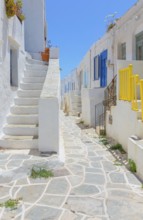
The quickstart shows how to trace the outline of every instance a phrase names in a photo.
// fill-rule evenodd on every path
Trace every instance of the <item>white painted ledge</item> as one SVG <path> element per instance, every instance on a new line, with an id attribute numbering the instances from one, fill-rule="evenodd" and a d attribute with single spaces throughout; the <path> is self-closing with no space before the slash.
<path id="1" fill-rule="evenodd" d="M 57 47 L 51 47 L 50 50 L 50 59 L 59 59 L 59 48 Z"/>
<path id="2" fill-rule="evenodd" d="M 46 78 L 40 98 L 39 103 L 39 151 L 42 152 L 54 152 L 59 153 L 60 139 L 60 116 L 59 118 L 60 110 L 60 79 L 59 64 L 59 60 L 57 59 L 50 59 L 49 64 L 48 70 Z"/>

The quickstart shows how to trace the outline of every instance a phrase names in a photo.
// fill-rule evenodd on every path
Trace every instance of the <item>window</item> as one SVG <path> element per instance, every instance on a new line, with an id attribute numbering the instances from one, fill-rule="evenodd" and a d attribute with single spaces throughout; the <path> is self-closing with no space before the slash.
<path id="1" fill-rule="evenodd" d="M 137 35 L 136 36 L 136 59 L 139 60 L 143 60 L 143 32 L 142 32 Z"/>
<path id="2" fill-rule="evenodd" d="M 96 56 L 94 59 L 94 80 L 98 80 L 99 78 L 99 56 Z"/>
<path id="3" fill-rule="evenodd" d="M 123 60 L 126 60 L 126 43 L 122 43 L 121 46 L 121 57 L 119 57 Z"/>

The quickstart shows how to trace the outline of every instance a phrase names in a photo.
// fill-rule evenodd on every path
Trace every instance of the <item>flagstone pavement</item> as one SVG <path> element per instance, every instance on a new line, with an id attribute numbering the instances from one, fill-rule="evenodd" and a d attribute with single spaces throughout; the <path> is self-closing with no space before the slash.
<path id="1" fill-rule="evenodd" d="M 11 210 L 10 208 L 0 207 L 0 220 L 7 220 L 13 219 L 20 220 L 111 220 L 143 220 L 143 194 L 142 183 L 130 172 L 123 166 L 116 166 L 115 159 L 107 149 L 99 142 L 99 138 L 97 136 L 93 137 L 93 135 L 87 134 L 87 130 L 81 129 L 76 125 L 74 117 L 63 117 L 63 132 L 65 147 L 65 156 L 66 154 L 65 164 L 59 162 L 57 156 L 53 155 L 49 157 L 43 157 L 36 155 L 36 151 L 0 151 L 0 203 L 3 203 L 11 198 L 22 198 L 17 208 Z M 54 177 L 48 179 L 32 179 L 29 177 L 32 167 L 43 167 L 54 170 Z"/>

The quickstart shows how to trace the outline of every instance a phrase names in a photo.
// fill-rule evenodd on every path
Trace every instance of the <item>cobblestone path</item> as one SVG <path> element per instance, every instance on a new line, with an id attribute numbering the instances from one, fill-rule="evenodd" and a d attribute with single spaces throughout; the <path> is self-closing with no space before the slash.
<path id="1" fill-rule="evenodd" d="M 27 151 L 17 152 L 1 151 L 0 156 L 0 203 L 3 203 L 10 198 L 20 198 L 22 199 L 17 208 L 13 210 L 4 207 L 0 207 L 0 220 L 7 220 L 13 219 L 20 220 L 111 220 L 143 220 L 143 191 L 141 182 L 123 166 L 116 166 L 115 159 L 99 141 L 99 139 L 91 136 L 86 133 L 86 130 L 81 130 L 75 123 L 73 117 L 63 117 L 63 132 L 64 138 L 66 159 L 65 164 L 59 162 L 56 156 L 47 157 L 33 156 L 32 152 L 27 155 Z M 37 179 L 33 180 L 29 176 L 30 171 L 33 166 L 44 167 L 52 169 L 55 177 L 51 178 L 47 180 L 43 179 Z"/>

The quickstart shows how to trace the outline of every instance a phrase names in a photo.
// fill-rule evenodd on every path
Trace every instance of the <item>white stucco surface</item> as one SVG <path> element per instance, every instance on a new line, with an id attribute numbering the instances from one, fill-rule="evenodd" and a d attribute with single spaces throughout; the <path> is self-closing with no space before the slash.
<path id="1" fill-rule="evenodd" d="M 92 89 L 100 87 L 100 78 L 95 80 L 94 77 L 94 58 L 99 55 L 105 50 L 109 51 L 108 52 L 106 65 L 107 67 L 107 87 L 113 78 L 117 73 L 117 59 L 123 59 L 121 52 L 121 46 L 124 42 L 126 45 L 126 50 L 125 59 L 130 62 L 124 63 L 126 65 L 133 63 L 136 58 L 136 35 L 143 31 L 143 1 L 137 1 L 137 3 L 130 9 L 119 19 L 115 22 L 115 26 L 104 34 L 100 39 L 93 44 L 82 59 L 80 63 L 76 69 L 76 76 L 72 70 L 71 74 L 63 82 L 63 87 L 74 81 L 76 85 L 78 85 L 80 92 L 82 88 Z M 89 100 L 87 99 L 91 97 L 87 93 L 82 92 L 82 114 L 84 118 L 86 123 L 89 123 L 91 115 L 85 115 L 93 111 L 90 107 L 90 103 L 92 103 L 93 99 Z M 136 73 L 142 74 L 142 71 L 138 71 L 143 69 L 141 61 L 140 60 L 134 68 Z M 98 100 L 98 94 L 95 93 L 95 100 Z M 122 68 L 123 64 L 121 61 L 120 65 Z M 101 97 L 105 94 L 100 93 Z M 62 94 L 64 90 L 63 88 Z M 87 102 L 87 107 L 86 105 Z"/>
<path id="2" fill-rule="evenodd" d="M 10 104 L 12 103 L 16 88 L 10 86 L 10 49 L 11 49 L 16 52 L 17 56 L 17 79 L 18 85 L 20 81 L 22 76 L 25 63 L 24 41 L 24 24 L 20 22 L 16 16 L 12 17 L 13 18 L 8 19 L 5 12 L 5 5 L 4 0 L 1 0 L 0 3 L 0 134 L 2 130 L 2 126 L 5 121 L 6 116 L 9 110 Z M 14 73 L 14 68 L 13 70 L 13 75 Z M 15 66 L 12 67 L 15 68 Z"/>
<path id="3" fill-rule="evenodd" d="M 139 120 L 137 119 L 141 118 L 141 117 L 140 113 L 136 112 L 131 109 L 131 103 L 126 101 L 118 100 L 117 100 L 117 105 L 112 107 L 110 112 L 108 111 L 106 115 L 106 129 L 107 135 L 111 137 L 123 145 L 123 146 L 127 151 L 128 142 L 128 138 L 132 135 L 136 135 L 141 138 L 143 138 L 143 123 Z M 117 73 L 118 73 L 120 68 L 121 69 L 126 67 L 130 64 L 134 65 L 133 66 L 133 73 L 139 74 L 141 79 L 142 77 L 143 79 L 143 61 L 124 61 L 118 60 L 117 65 Z M 118 99 L 119 87 L 119 75 L 117 75 L 117 99 Z M 109 114 L 110 116 L 111 114 L 113 123 L 111 125 L 109 122 Z"/>
<path id="4" fill-rule="evenodd" d="M 135 162 L 137 170 L 137 174 L 143 179 L 143 140 L 134 140 L 133 138 L 129 138 L 128 143 L 128 158 L 131 159 Z"/>
<path id="5" fill-rule="evenodd" d="M 99 88 L 89 89 L 83 88 L 82 91 L 82 96 L 81 94 L 82 100 L 82 118 L 85 124 L 95 127 L 95 105 L 102 102 L 104 98 L 104 88 Z"/>
<path id="6" fill-rule="evenodd" d="M 59 59 L 59 48 L 53 47 L 51 47 L 50 50 L 50 59 Z"/>
<path id="7" fill-rule="evenodd" d="M 50 59 L 49 64 L 48 70 L 46 78 L 40 98 L 39 105 L 39 150 L 42 152 L 48 152 L 50 151 L 59 153 L 60 139 L 60 116 L 59 118 L 60 110 L 60 85 L 59 64 L 59 60 L 57 59 Z"/>
<path id="8" fill-rule="evenodd" d="M 130 102 L 122 101 L 118 101 L 117 104 L 117 106 L 113 106 L 111 109 L 111 111 L 108 111 L 106 115 L 106 132 L 109 137 L 111 137 L 121 144 L 122 144 L 125 150 L 128 151 L 128 138 L 133 135 L 135 135 L 141 138 L 143 138 L 143 123 L 139 120 L 138 119 L 138 113 L 134 111 L 131 110 L 131 104 Z M 109 124 L 109 115 L 113 116 L 112 117 L 112 124 Z"/>
<path id="9" fill-rule="evenodd" d="M 23 11 L 25 15 L 26 19 L 25 20 L 25 49 L 31 54 L 34 59 L 41 59 L 41 51 L 42 53 L 45 49 L 46 45 L 45 38 L 46 40 L 46 34 L 45 11 L 45 0 L 23 0 Z"/>

